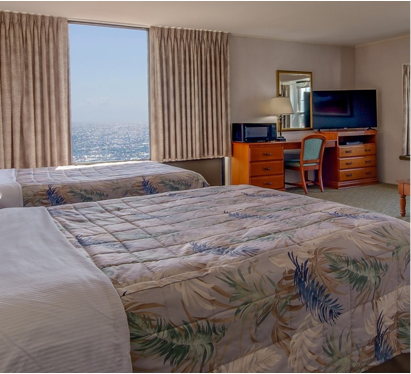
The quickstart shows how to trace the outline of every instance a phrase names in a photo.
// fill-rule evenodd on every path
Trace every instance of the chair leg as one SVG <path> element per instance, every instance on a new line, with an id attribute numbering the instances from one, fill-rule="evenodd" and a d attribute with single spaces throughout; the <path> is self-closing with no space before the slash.
<path id="1" fill-rule="evenodd" d="M 321 192 L 324 192 L 322 177 L 322 171 L 320 170 L 317 171 L 318 177 L 318 182 L 320 189 Z"/>
<path id="2" fill-rule="evenodd" d="M 305 173 L 303 169 L 301 167 L 300 171 L 302 186 L 304 190 L 305 194 L 309 194 L 308 193 L 305 177 Z"/>

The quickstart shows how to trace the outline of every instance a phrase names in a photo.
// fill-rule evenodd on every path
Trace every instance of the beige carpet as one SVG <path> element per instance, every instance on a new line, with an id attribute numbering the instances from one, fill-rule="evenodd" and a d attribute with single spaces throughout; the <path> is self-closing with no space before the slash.
<path id="1" fill-rule="evenodd" d="M 381 213 L 410 222 L 410 201 L 409 196 L 406 197 L 407 201 L 405 218 L 400 216 L 400 197 L 398 193 L 398 186 L 390 184 L 380 183 L 375 185 L 367 186 L 336 190 L 335 189 L 325 188 L 323 193 L 320 191 L 318 186 L 310 186 L 308 189 L 308 196 L 336 202 L 343 204 L 352 206 Z M 302 188 L 293 187 L 288 189 L 285 191 L 300 194 L 305 194 Z"/>

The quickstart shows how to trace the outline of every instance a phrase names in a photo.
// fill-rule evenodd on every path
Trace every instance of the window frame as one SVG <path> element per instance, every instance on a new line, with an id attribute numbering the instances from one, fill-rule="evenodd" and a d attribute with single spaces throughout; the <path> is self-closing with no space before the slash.
<path id="1" fill-rule="evenodd" d="M 408 65 L 410 72 L 411 70 L 411 64 L 409 63 L 405 63 L 403 64 L 402 65 L 402 95 L 403 103 L 402 107 L 403 111 L 403 121 L 404 119 L 404 111 L 407 109 L 404 107 L 404 103 L 406 103 L 404 84 L 405 71 L 404 67 Z M 404 120 L 403 123 L 403 134 L 404 134 L 410 138 L 411 130 L 411 120 L 409 117 L 408 120 L 408 124 L 404 123 Z M 400 160 L 403 160 L 410 161 L 410 156 L 409 154 L 405 154 L 404 155 L 405 151 L 403 148 L 402 153 L 399 157 Z M 411 106 L 411 88 L 409 85 L 408 88 L 408 106 Z M 408 112 L 410 112 L 410 110 L 408 107 Z M 408 130 L 406 127 L 404 126 L 408 126 Z"/>
<path id="2" fill-rule="evenodd" d="M 69 148 L 71 164 L 69 165 L 79 166 L 86 165 L 90 165 L 102 163 L 112 163 L 132 161 L 151 161 L 151 146 L 150 142 L 151 136 L 151 129 L 150 122 L 151 120 L 150 101 L 150 38 L 149 27 L 129 24 L 115 23 L 95 21 L 89 21 L 73 19 L 68 19 L 68 28 L 70 24 L 90 26 L 110 27 L 115 28 L 139 30 L 146 31 L 147 43 L 147 76 L 148 118 L 149 149 L 149 159 L 118 160 L 88 162 L 80 163 L 73 162 L 72 141 L 71 102 L 71 77 L 70 62 L 69 65 L 68 71 L 69 93 L 68 95 L 69 99 L 69 137 L 70 141 Z M 70 42 L 69 43 L 69 47 L 67 52 L 68 56 L 68 61 L 70 61 Z M 70 39 L 70 32 L 68 32 L 69 38 Z"/>

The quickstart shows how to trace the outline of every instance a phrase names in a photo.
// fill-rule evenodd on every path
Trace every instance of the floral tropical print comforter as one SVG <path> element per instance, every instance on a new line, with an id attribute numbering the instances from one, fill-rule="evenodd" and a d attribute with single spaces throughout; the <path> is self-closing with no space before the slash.
<path id="1" fill-rule="evenodd" d="M 188 170 L 150 161 L 128 162 L 60 167 L 53 167 L 16 170 L 16 181 L 21 185 L 23 197 L 23 206 L 53 206 L 71 203 L 97 201 L 132 196 L 148 195 L 163 192 L 200 188 L 209 186 L 205 179 L 199 174 Z"/>
<path id="2" fill-rule="evenodd" d="M 49 212 L 68 239 L 79 248 L 84 248 L 96 265 L 110 278 L 124 305 L 129 324 L 134 371 L 156 372 L 359 372 L 381 363 L 403 352 L 410 352 L 410 268 L 409 223 L 369 211 L 294 194 L 248 186 L 230 186 L 201 189 L 48 208 Z"/>

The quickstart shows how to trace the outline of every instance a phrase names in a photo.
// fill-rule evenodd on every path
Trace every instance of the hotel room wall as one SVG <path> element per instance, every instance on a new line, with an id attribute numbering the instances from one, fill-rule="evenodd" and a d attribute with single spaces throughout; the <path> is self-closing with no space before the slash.
<path id="1" fill-rule="evenodd" d="M 330 89 L 355 89 L 355 48 L 282 41 L 278 40 L 235 36 L 230 36 L 231 83 L 231 122 L 263 122 L 272 121 L 276 118 L 268 115 L 267 108 L 270 98 L 277 96 L 276 70 L 309 71 L 313 73 L 313 90 Z M 289 140 L 296 140 L 308 135 L 312 131 L 287 131 L 282 134 Z M 290 181 L 299 179 L 294 177 L 292 171 L 289 175 L 287 170 L 286 178 Z M 227 181 L 231 175 L 229 162 L 226 169 Z"/>
<path id="2" fill-rule="evenodd" d="M 356 81 L 356 88 L 376 88 L 378 93 L 378 113 L 377 158 L 379 178 L 381 182 L 394 184 L 396 180 L 410 177 L 410 161 L 398 160 L 402 152 L 403 130 L 402 107 L 402 64 L 410 62 L 410 36 L 384 41 L 356 47 L 355 61 Z"/>
<path id="3" fill-rule="evenodd" d="M 224 159 L 220 158 L 215 159 L 195 160 L 184 161 L 166 162 L 165 164 L 178 167 L 189 170 L 194 171 L 201 174 L 207 181 L 211 186 L 221 186 L 224 182 L 224 175 L 223 171 L 224 165 Z"/>

